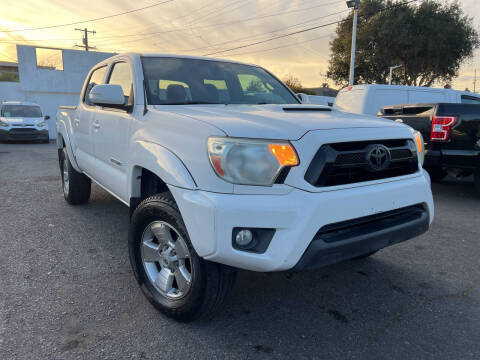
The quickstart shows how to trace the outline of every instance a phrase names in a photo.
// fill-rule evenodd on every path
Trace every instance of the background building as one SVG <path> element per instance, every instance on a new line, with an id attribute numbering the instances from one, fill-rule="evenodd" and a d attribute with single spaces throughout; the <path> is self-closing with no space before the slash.
<path id="1" fill-rule="evenodd" d="M 56 138 L 55 123 L 55 115 L 59 105 L 76 105 L 86 76 L 91 67 L 101 61 L 116 54 L 99 52 L 48 48 L 42 48 L 31 46 L 17 45 L 17 52 L 18 64 L 0 62 L 0 102 L 17 100 L 34 102 L 40 105 L 44 115 L 50 115 L 49 126 L 49 134 L 51 139 Z"/>

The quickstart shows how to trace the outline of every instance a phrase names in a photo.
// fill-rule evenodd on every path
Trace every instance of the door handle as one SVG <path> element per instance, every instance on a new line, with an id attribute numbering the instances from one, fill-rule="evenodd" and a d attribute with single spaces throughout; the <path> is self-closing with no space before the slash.
<path id="1" fill-rule="evenodd" d="M 100 128 L 100 124 L 98 122 L 94 122 L 93 125 L 94 128 L 99 129 Z"/>
<path id="2" fill-rule="evenodd" d="M 74 120 L 75 125 L 78 126 L 79 126 L 80 122 L 80 119 L 76 118 Z"/>

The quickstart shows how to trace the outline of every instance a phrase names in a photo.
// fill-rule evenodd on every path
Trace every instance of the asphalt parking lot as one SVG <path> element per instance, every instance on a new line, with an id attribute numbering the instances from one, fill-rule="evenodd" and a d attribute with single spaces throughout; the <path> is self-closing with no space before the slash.
<path id="1" fill-rule="evenodd" d="M 98 187 L 94 185 L 90 203 L 76 207 L 69 206 L 63 199 L 55 144 L 0 144 L 0 359 L 314 359 L 480 359 L 480 198 L 475 198 L 472 184 L 451 179 L 433 187 L 436 204 L 436 219 L 429 233 L 411 241 L 383 250 L 367 260 L 351 261 L 315 271 L 292 275 L 240 272 L 234 291 L 224 310 L 208 323 L 181 324 L 170 320 L 155 311 L 139 291 L 131 272 L 127 251 L 128 208 Z"/>

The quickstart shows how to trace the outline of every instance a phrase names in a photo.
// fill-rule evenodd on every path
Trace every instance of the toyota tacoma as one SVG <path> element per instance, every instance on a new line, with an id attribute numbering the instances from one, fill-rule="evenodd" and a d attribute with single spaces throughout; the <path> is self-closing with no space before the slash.
<path id="1" fill-rule="evenodd" d="M 234 284 L 236 268 L 260 272 L 297 271 L 315 268 L 370 255 L 381 249 L 425 233 L 433 219 L 434 211 L 429 175 L 422 169 L 423 151 L 421 135 L 408 126 L 383 119 L 345 113 L 323 106 L 302 104 L 293 92 L 269 72 L 258 66 L 218 59 L 172 55 L 127 53 L 115 56 L 95 65 L 87 75 L 77 107 L 59 107 L 57 115 L 57 142 L 64 197 L 70 205 L 84 204 L 89 200 L 92 180 L 130 208 L 129 253 L 134 274 L 144 294 L 154 306 L 168 316 L 185 321 L 209 315 L 220 305 Z"/>

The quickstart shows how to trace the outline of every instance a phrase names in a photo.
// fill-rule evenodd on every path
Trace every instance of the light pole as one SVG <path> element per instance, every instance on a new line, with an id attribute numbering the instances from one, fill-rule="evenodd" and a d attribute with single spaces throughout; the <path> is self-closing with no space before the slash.
<path id="1" fill-rule="evenodd" d="M 354 12 L 353 20 L 352 39 L 350 68 L 349 85 L 352 86 L 354 85 L 354 77 L 355 59 L 356 45 L 357 29 L 358 13 L 358 9 L 360 4 L 360 0 L 347 0 L 346 3 L 348 8 L 353 8 L 353 14 Z"/>
<path id="2" fill-rule="evenodd" d="M 398 68 L 402 67 L 402 65 L 394 65 L 396 66 L 391 66 L 390 68 L 389 81 L 389 85 L 393 84 L 392 83 L 393 70 L 397 69 Z"/>

